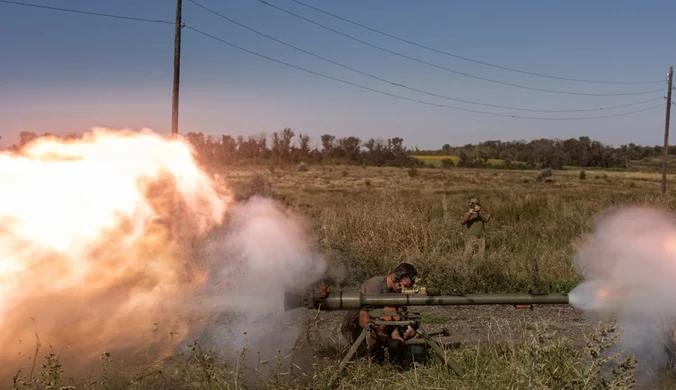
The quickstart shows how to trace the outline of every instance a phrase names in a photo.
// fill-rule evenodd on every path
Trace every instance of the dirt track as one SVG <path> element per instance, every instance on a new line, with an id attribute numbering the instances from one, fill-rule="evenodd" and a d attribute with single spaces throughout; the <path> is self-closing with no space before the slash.
<path id="1" fill-rule="evenodd" d="M 535 330 L 535 324 L 546 325 L 545 331 L 550 332 L 555 330 L 557 337 L 566 337 L 579 346 L 583 343 L 583 332 L 588 332 L 590 328 L 586 321 L 582 312 L 567 305 L 537 305 L 532 309 L 516 309 L 512 306 L 506 305 L 488 305 L 484 306 L 448 306 L 414 307 L 409 310 L 423 313 L 423 320 L 422 327 L 429 332 L 436 332 L 446 327 L 451 335 L 441 337 L 442 343 L 470 345 L 489 343 L 499 343 L 518 342 L 523 336 L 525 331 Z M 317 325 L 325 337 L 339 337 L 338 330 L 344 311 L 320 312 L 316 320 Z"/>
<path id="2" fill-rule="evenodd" d="M 556 332 L 554 338 L 567 338 L 577 346 L 584 346 L 583 332 L 588 333 L 591 329 L 582 312 L 567 305 L 537 305 L 532 309 L 517 309 L 508 305 L 488 305 L 484 306 L 448 306 L 414 307 L 408 309 L 424 314 L 421 327 L 429 333 L 439 331 L 445 326 L 450 334 L 446 336 L 438 336 L 434 338 L 446 345 L 459 345 L 468 346 L 486 344 L 498 344 L 507 345 L 521 343 L 527 334 L 531 334 L 539 325 L 544 333 Z M 313 358 L 334 354 L 339 350 L 341 355 L 346 351 L 347 345 L 338 331 L 345 311 L 314 312 L 304 309 L 297 309 L 306 319 L 309 324 L 308 339 L 303 335 L 297 355 L 299 364 L 305 369 L 311 369 L 307 364 Z"/>
<path id="3" fill-rule="evenodd" d="M 503 344 L 513 342 L 518 343 L 523 337 L 525 331 L 534 330 L 537 324 L 544 326 L 543 331 L 547 332 L 556 331 L 556 336 L 569 338 L 577 345 L 581 345 L 583 341 L 582 331 L 589 331 L 582 312 L 566 305 L 547 305 L 537 306 L 532 309 L 516 309 L 512 306 L 500 305 L 484 306 L 427 307 L 421 308 L 420 312 L 426 314 L 437 322 L 445 319 L 444 323 L 430 323 L 421 325 L 429 332 L 435 332 L 445 326 L 451 334 L 441 339 L 444 343 L 471 345 L 490 343 L 496 343 Z"/>

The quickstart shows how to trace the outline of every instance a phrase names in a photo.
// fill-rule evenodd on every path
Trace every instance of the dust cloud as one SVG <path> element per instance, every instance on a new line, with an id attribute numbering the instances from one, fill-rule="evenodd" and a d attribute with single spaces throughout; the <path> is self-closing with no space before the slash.
<path id="1" fill-rule="evenodd" d="M 270 199 L 256 198 L 236 203 L 229 189 L 218 183 L 198 165 L 191 145 L 184 138 L 168 139 L 145 129 L 138 131 L 95 128 L 80 139 L 68 140 L 42 136 L 18 152 L 0 152 L 0 340 L 3 352 L 0 356 L 0 381 L 6 383 L 18 368 L 25 374 L 39 369 L 45 355 L 52 352 L 58 355 L 68 375 L 80 375 L 99 365 L 99 354 L 110 351 L 113 361 L 135 369 L 179 353 L 197 337 L 205 348 L 241 349 L 245 331 L 253 354 L 258 345 L 268 354 L 279 349 L 286 353 L 300 335 L 301 320 L 282 310 L 284 291 L 302 291 L 326 272 L 326 263 L 312 249 L 304 220 Z"/>
<path id="2" fill-rule="evenodd" d="M 584 310 L 592 321 L 617 319 L 619 331 L 623 332 L 618 348 L 635 355 L 638 359 L 639 373 L 644 376 L 664 367 L 668 357 L 669 340 L 672 330 L 676 328 L 676 250 L 676 223 L 671 213 L 646 207 L 629 207 L 609 211 L 600 218 L 594 229 L 576 253 L 575 266 L 584 274 L 585 280 L 569 294 L 571 305 Z"/>
<path id="3" fill-rule="evenodd" d="M 221 229 L 215 230 L 207 240 L 200 255 L 213 271 L 211 281 L 200 291 L 206 296 L 197 305 L 204 312 L 218 313 L 193 337 L 228 355 L 222 357 L 237 358 L 244 348 L 248 357 L 243 363 L 250 374 L 261 360 L 271 362 L 273 370 L 279 358 L 286 367 L 291 361 L 290 354 L 303 329 L 304 323 L 303 311 L 284 311 L 284 292 L 303 293 L 312 283 L 320 279 L 328 271 L 327 263 L 310 245 L 309 230 L 305 220 L 272 199 L 253 197 L 246 202 L 234 205 L 230 210 L 228 219 Z"/>

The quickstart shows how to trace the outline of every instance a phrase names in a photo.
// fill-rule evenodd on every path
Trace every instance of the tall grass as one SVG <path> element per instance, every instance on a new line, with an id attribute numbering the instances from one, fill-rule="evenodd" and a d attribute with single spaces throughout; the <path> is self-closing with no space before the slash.
<path id="1" fill-rule="evenodd" d="M 370 180 L 371 185 L 362 187 L 355 181 L 346 181 L 330 171 L 323 177 L 326 187 L 313 186 L 309 192 L 290 177 L 270 177 L 276 188 L 283 188 L 288 205 L 299 207 L 312 220 L 316 242 L 332 261 L 345 264 L 350 272 L 344 284 L 356 286 L 369 277 L 387 272 L 402 261 L 412 262 L 418 267 L 428 288 L 443 292 L 499 292 L 536 290 L 540 292 L 567 292 L 581 280 L 571 262 L 576 244 L 589 230 L 599 212 L 622 205 L 648 205 L 674 211 L 676 198 L 672 196 L 663 197 L 658 194 L 659 176 L 645 176 L 642 181 L 617 173 L 604 180 L 580 181 L 575 172 L 553 174 L 554 183 L 536 183 L 536 172 L 480 173 L 478 178 L 476 171 L 458 169 L 445 173 L 433 169 L 423 170 L 420 178 L 408 178 L 403 170 L 370 168 L 368 173 L 355 169 L 349 174 Z M 492 219 L 487 225 L 487 255 L 485 259 L 473 258 L 468 260 L 463 258 L 465 233 L 459 219 L 466 210 L 467 199 L 478 195 Z M 628 182 L 641 184 L 628 187 Z"/>
<path id="2" fill-rule="evenodd" d="M 578 171 L 556 171 L 545 181 L 537 182 L 537 172 L 460 169 L 420 169 L 416 175 L 409 175 L 405 169 L 364 167 L 316 168 L 305 170 L 289 167 L 270 170 L 245 170 L 220 172 L 236 191 L 237 200 L 259 195 L 274 197 L 306 215 L 312 223 L 315 243 L 330 262 L 345 265 L 347 272 L 342 285 L 355 287 L 371 276 L 384 274 L 402 261 L 413 262 L 420 271 L 423 283 L 432 291 L 451 293 L 510 292 L 567 292 L 581 280 L 571 261 L 576 242 L 588 232 L 600 211 L 622 205 L 648 205 L 676 211 L 676 197 L 659 195 L 659 174 L 608 172 L 581 180 Z M 460 379 L 437 362 L 403 372 L 388 366 L 376 366 L 360 361 L 349 365 L 337 387 L 345 389 L 370 388 L 376 389 L 449 388 L 467 389 L 504 388 L 631 388 L 637 363 L 625 355 L 609 355 L 609 347 L 617 341 L 612 324 L 598 327 L 589 337 L 585 348 L 576 348 L 565 338 L 555 337 L 549 323 L 525 325 L 533 330 L 520 335 L 515 342 L 504 345 L 483 345 L 446 350 L 460 364 L 467 376 Z M 184 348 L 184 352 L 154 366 L 130 372 L 109 372 L 96 380 L 87 380 L 83 388 L 182 389 L 301 388 L 323 388 L 345 350 L 328 344 L 317 344 L 313 353 L 315 372 L 311 375 L 294 375 L 293 356 L 278 356 L 276 360 L 263 362 L 245 376 L 241 364 L 248 350 L 243 346 L 239 360 L 223 360 L 220 351 L 204 351 L 198 342 Z M 493 218 L 487 226 L 487 257 L 463 259 L 464 232 L 459 220 L 467 208 L 467 199 L 477 196 Z M 48 355 L 38 374 L 29 377 L 23 372 L 15 380 L 15 389 L 45 389 L 68 385 L 56 355 Z M 106 368 L 117 357 L 104 355 L 102 363 Z M 666 375 L 662 385 L 668 387 L 673 381 Z"/>
<path id="3" fill-rule="evenodd" d="M 386 273 L 400 262 L 410 262 L 416 265 L 430 289 L 456 292 L 503 291 L 533 289 L 560 290 L 568 288 L 579 280 L 570 263 L 570 238 L 581 235 L 590 212 L 588 208 L 568 204 L 559 199 L 540 198 L 494 203 L 490 211 L 495 217 L 488 225 L 487 254 L 486 259 L 472 258 L 467 260 L 463 258 L 465 232 L 459 222 L 464 209 L 452 207 L 452 211 L 444 212 L 442 203 L 413 197 L 403 199 L 392 195 L 362 196 L 348 207 L 338 204 L 324 204 L 313 218 L 317 239 L 327 253 L 340 253 L 339 259 L 351 270 L 349 280 L 358 282 L 374 275 Z M 541 219 L 546 214 L 549 221 Z"/>
<path id="4" fill-rule="evenodd" d="M 500 346 L 490 345 L 461 348 L 443 348 L 447 357 L 454 360 L 465 373 L 461 378 L 445 367 L 439 355 L 431 355 L 428 363 L 403 370 L 390 365 L 374 365 L 359 359 L 349 365 L 333 385 L 339 389 L 414 389 L 419 388 L 450 389 L 562 388 L 571 389 L 631 389 L 636 381 L 637 363 L 633 357 L 622 352 L 608 353 L 619 338 L 614 323 L 600 325 L 588 336 L 585 348 L 577 349 L 565 338 L 557 338 L 549 323 L 537 324 L 532 331 L 523 331 L 518 335 L 519 341 Z M 207 389 L 270 389 L 327 388 L 342 351 L 336 350 L 334 354 L 316 362 L 312 376 L 293 375 L 293 356 L 283 357 L 278 355 L 274 361 L 260 361 L 252 374 L 246 376 L 242 368 L 248 352 L 245 346 L 238 357 L 232 360 L 224 360 L 217 357 L 214 351 L 205 350 L 195 341 L 187 355 L 164 361 L 133 376 L 118 372 L 109 377 L 110 356 L 105 354 L 103 374 L 96 378 L 91 377 L 79 388 L 86 389 Z M 29 380 L 21 373 L 17 373 L 14 382 L 14 390 L 76 389 L 75 385 L 62 385 L 69 381 L 56 356 L 49 354 L 34 380 Z M 497 331 L 515 331 L 498 327 Z"/>

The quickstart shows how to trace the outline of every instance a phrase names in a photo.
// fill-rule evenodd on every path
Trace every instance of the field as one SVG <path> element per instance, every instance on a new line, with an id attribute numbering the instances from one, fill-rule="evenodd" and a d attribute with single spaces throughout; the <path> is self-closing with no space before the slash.
<path id="1" fill-rule="evenodd" d="M 429 165 L 437 167 L 442 167 L 442 160 L 447 159 L 452 160 L 454 164 L 457 164 L 460 159 L 459 156 L 450 155 L 444 156 L 432 155 L 434 156 L 413 156 L 413 157 L 422 161 Z M 498 159 L 488 159 L 488 164 L 494 165 L 501 164 L 505 161 L 504 160 Z"/>
<path id="2" fill-rule="evenodd" d="M 430 291 L 442 293 L 568 292 L 582 280 L 571 262 L 576 242 L 590 230 L 598 211 L 625 204 L 643 204 L 675 211 L 676 196 L 661 197 L 659 173 L 570 170 L 556 171 L 546 180 L 536 180 L 537 171 L 419 168 L 413 172 L 407 169 L 339 166 L 311 166 L 301 173 L 295 167 L 218 169 L 214 171 L 243 199 L 254 194 L 273 197 L 307 217 L 316 247 L 333 266 L 345 270 L 342 278 L 321 281 L 336 287 L 357 288 L 366 277 L 384 274 L 403 261 L 414 263 L 421 274 L 422 282 Z M 360 360 L 349 364 L 337 386 L 344 389 L 464 388 L 629 388 L 634 379 L 632 361 L 606 362 L 600 352 L 612 345 L 612 324 L 606 323 L 600 328 L 586 322 L 582 312 L 568 307 L 540 307 L 530 310 L 488 306 L 484 307 L 434 307 L 422 309 L 428 332 L 447 325 L 452 334 L 442 339 L 450 357 L 456 360 L 467 374 L 462 380 L 436 363 L 403 372 L 389 366 L 372 366 Z M 111 375 L 107 383 L 124 383 L 125 388 L 145 389 L 174 388 L 320 388 L 325 385 L 347 348 L 337 331 L 342 312 L 312 312 L 298 308 L 287 320 L 304 322 L 309 330 L 302 335 L 291 356 L 283 352 L 278 366 L 274 358 L 259 365 L 254 348 L 228 352 L 232 355 L 247 354 L 224 363 L 211 352 L 193 346 L 185 358 Z M 463 259 L 463 230 L 459 222 L 471 197 L 478 197 L 493 219 L 487 226 L 487 259 Z M 671 379 L 666 373 L 659 373 L 651 388 L 666 388 Z M 255 368 L 243 368 L 239 363 L 255 361 Z M 669 189 L 676 187 L 676 180 L 669 178 Z M 56 377 L 57 369 L 42 368 Z M 257 384 L 252 382 L 257 373 L 262 378 Z"/>

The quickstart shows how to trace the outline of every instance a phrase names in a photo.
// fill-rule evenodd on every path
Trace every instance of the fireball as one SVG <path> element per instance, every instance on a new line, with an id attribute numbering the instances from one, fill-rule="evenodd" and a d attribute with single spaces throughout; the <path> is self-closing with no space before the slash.
<path id="1" fill-rule="evenodd" d="M 189 326 L 178 311 L 177 304 L 204 282 L 208 270 L 190 257 L 191 244 L 221 223 L 232 200 L 227 190 L 219 188 L 213 179 L 198 165 L 191 145 L 181 138 L 169 139 L 145 129 L 139 132 L 95 128 L 80 139 L 66 141 L 53 137 L 40 137 L 16 153 L 4 152 L 0 155 L 0 334 L 3 350 L 0 362 L 5 371 L 14 371 L 31 357 L 37 343 L 50 346 L 55 353 L 70 351 L 78 361 L 86 362 L 104 352 L 114 349 L 156 347 L 158 356 L 169 352 Z"/>

